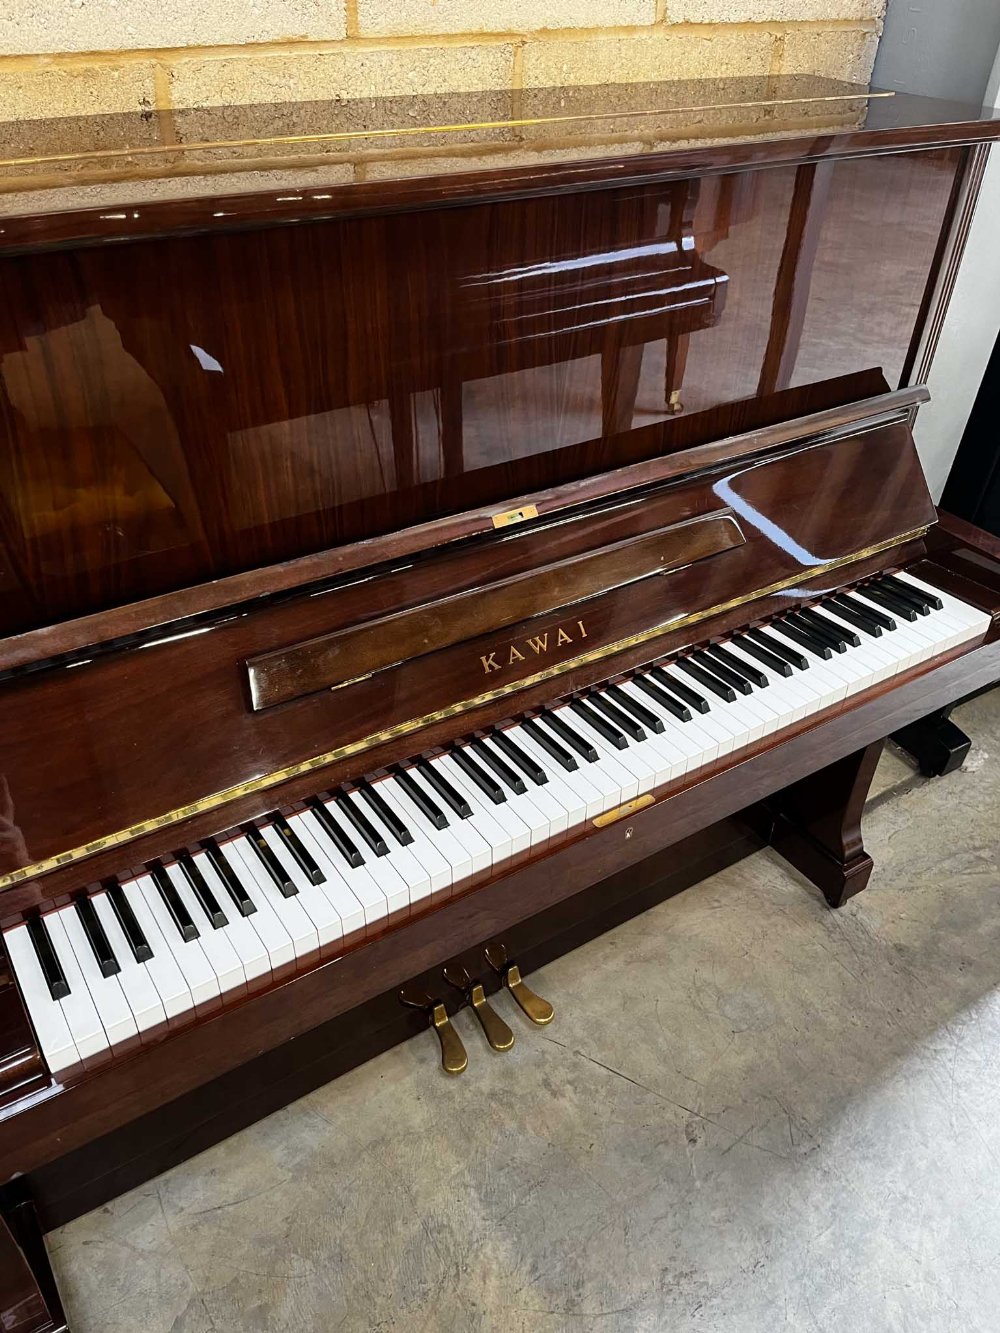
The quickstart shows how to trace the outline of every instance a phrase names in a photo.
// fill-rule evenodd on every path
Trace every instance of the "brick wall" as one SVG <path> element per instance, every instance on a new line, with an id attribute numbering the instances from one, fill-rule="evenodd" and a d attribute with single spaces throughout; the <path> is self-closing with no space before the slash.
<path id="1" fill-rule="evenodd" d="M 152 113 L 169 142 L 172 114 L 193 107 L 378 95 L 523 89 L 554 85 L 810 72 L 861 82 L 870 76 L 886 0 L 548 0 L 316 0 L 47 0 L 0 6 L 0 122 L 105 112 Z M 99 174 L 82 172 L 80 180 L 140 179 L 142 168 L 105 165 Z M 8 170 L 0 189 L 15 190 L 19 181 Z"/>

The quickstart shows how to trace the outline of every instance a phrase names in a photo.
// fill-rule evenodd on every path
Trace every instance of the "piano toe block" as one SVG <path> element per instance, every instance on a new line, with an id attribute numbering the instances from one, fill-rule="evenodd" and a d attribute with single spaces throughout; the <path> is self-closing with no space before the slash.
<path id="1" fill-rule="evenodd" d="M 776 794 L 766 803 L 773 822 L 770 835 L 771 846 L 820 890 L 831 907 L 838 908 L 867 886 L 874 864 L 863 845 L 861 822 L 863 809 L 884 744 L 881 740 L 822 769 Z"/>

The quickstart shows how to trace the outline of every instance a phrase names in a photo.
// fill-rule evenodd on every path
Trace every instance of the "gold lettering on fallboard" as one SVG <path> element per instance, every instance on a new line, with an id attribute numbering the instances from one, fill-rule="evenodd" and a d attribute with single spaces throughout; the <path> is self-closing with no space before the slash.
<path id="1" fill-rule="evenodd" d="M 589 637 L 582 618 L 568 628 L 560 626 L 554 631 L 545 631 L 528 638 L 513 642 L 479 657 L 484 674 L 502 670 L 504 666 L 513 666 L 528 659 L 529 653 L 537 657 L 545 656 L 554 648 L 559 648 Z"/>

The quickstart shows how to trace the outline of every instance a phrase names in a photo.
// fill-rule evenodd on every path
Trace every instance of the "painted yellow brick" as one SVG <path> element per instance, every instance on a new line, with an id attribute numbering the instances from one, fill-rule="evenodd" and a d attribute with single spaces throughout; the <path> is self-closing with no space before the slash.
<path id="1" fill-rule="evenodd" d="M 89 115 L 108 112 L 140 112 L 153 106 L 153 67 L 143 61 L 120 66 L 96 64 L 70 68 L 60 68 L 45 64 L 29 69 L 4 71 L 0 81 L 0 122 Z"/>
<path id="2" fill-rule="evenodd" d="M 639 25 L 654 23 L 656 16 L 656 0 L 561 0 L 556 4 L 541 6 L 534 0 L 447 0 L 358 0 L 359 32 L 364 36 L 453 33 L 510 32 L 526 33 L 556 29 Z"/>
<path id="3" fill-rule="evenodd" d="M 420 46 L 379 49 L 335 49 L 324 53 L 256 54 L 250 50 L 241 55 L 177 61 L 172 71 L 172 99 L 177 108 L 278 102 L 353 99 L 509 88 L 513 66 L 513 46 L 503 43 L 480 46 Z"/>
<path id="4" fill-rule="evenodd" d="M 337 40 L 346 34 L 345 0 L 212 0 L 88 0 L 74 4 L 64 0 L 42 0 L 38 4 L 6 3 L 0 0 L 0 52 L 7 54 L 131 50 L 161 47 L 252 43 L 296 38 Z"/>
<path id="5" fill-rule="evenodd" d="M 782 22 L 838 20 L 879 19 L 885 14 L 886 0 L 667 0 L 666 15 L 668 22 L 714 23 L 719 22 Z"/>
<path id="6" fill-rule="evenodd" d="M 781 72 L 787 74 L 808 73 L 867 85 L 870 79 L 878 44 L 878 35 L 875 31 L 842 29 L 832 30 L 811 30 L 791 32 L 785 38 L 782 60 Z"/>
<path id="7" fill-rule="evenodd" d="M 525 87 L 727 77 L 767 74 L 776 39 L 770 32 L 719 31 L 702 35 L 679 34 L 660 29 L 647 35 L 578 37 L 529 42 L 524 49 L 523 74 Z"/>

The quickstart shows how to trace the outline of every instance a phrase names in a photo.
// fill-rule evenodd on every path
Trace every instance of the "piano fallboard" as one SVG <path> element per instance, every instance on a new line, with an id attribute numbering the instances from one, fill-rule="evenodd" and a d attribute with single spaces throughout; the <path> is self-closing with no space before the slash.
<path id="1" fill-rule="evenodd" d="M 81 650 L 45 669 L 14 671 L 0 687 L 6 785 L 23 842 L 0 866 L 0 890 L 152 832 L 190 832 L 190 822 L 246 797 L 258 806 L 269 790 L 349 779 L 409 750 L 405 737 L 423 737 L 430 743 L 484 721 L 576 689 L 720 630 L 920 553 L 922 535 L 935 519 L 902 407 L 875 398 L 839 438 L 805 437 L 741 454 L 738 448 L 700 447 L 662 460 L 663 480 L 650 480 L 650 464 L 620 471 L 614 495 L 579 503 L 571 486 L 563 503 L 524 523 L 360 569 L 335 582 L 214 614 L 202 622 L 168 624 L 138 640 Z"/>

